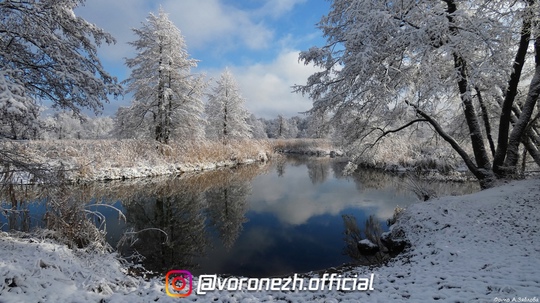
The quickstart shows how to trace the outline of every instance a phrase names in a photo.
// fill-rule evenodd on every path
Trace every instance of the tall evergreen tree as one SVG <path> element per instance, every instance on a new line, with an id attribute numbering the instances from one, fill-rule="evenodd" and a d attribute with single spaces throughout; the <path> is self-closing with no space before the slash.
<path id="1" fill-rule="evenodd" d="M 125 82 L 128 86 L 128 92 L 134 92 L 135 101 L 130 108 L 132 115 L 139 119 L 132 119 L 137 123 L 130 125 L 124 125 L 124 127 L 137 127 L 141 120 L 148 119 L 153 129 L 155 140 L 167 144 L 172 137 L 179 139 L 199 139 L 203 133 L 203 126 L 202 113 L 204 106 L 201 99 L 205 84 L 201 75 L 191 75 L 191 68 L 197 67 L 197 60 L 191 59 L 187 53 L 185 40 L 180 31 L 169 19 L 166 13 L 161 8 L 157 16 L 151 13 L 141 28 L 133 30 L 139 38 L 129 44 L 136 48 L 137 54 L 134 58 L 126 59 L 126 65 L 132 69 L 130 77 Z"/>

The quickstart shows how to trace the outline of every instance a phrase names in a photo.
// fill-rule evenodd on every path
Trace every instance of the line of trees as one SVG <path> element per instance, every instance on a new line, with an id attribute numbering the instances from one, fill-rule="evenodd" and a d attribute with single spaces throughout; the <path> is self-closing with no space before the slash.
<path id="1" fill-rule="evenodd" d="M 198 61 L 189 56 L 184 38 L 162 9 L 156 14 L 150 13 L 140 28 L 132 29 L 138 39 L 129 43 L 136 51 L 135 57 L 125 59 L 125 63 L 131 70 L 130 76 L 121 83 L 105 72 L 97 56 L 97 47 L 101 42 L 115 43 L 111 36 L 74 14 L 73 10 L 83 1 L 42 1 L 33 0 L 24 2 L 16 1 L 0 1 L 0 11 L 5 17 L 0 24 L 1 47 L 0 60 L 3 64 L 0 70 L 0 137 L 12 139 L 86 139 L 109 138 L 151 138 L 165 144 L 172 140 L 197 140 L 205 137 L 226 142 L 231 139 L 252 138 L 287 138 L 313 136 L 323 136 L 318 125 L 318 130 L 311 132 L 306 130 L 316 119 L 305 121 L 299 117 L 288 119 L 281 116 L 274 120 L 259 119 L 245 109 L 245 102 L 233 75 L 227 68 L 211 88 L 202 75 L 191 73 Z M 88 107 L 98 114 L 109 95 L 117 95 L 130 92 L 134 98 L 129 106 L 119 108 L 114 118 L 106 117 L 90 118 L 81 112 Z M 62 110 L 43 118 L 41 100 L 52 100 L 52 107 Z M 205 106 L 203 100 L 206 96 L 208 101 Z"/>

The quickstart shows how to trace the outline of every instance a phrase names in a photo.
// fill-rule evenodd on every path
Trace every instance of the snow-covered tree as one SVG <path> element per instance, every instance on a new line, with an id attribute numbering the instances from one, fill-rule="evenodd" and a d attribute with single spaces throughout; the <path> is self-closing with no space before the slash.
<path id="1" fill-rule="evenodd" d="M 318 111 L 312 111 L 307 119 L 307 127 L 306 132 L 308 137 L 313 138 L 327 138 L 330 132 L 330 128 L 328 115 L 324 112 Z"/>
<path id="2" fill-rule="evenodd" d="M 319 27 L 327 38 L 327 44 L 321 47 L 313 47 L 300 54 L 300 60 L 319 66 L 322 70 L 310 76 L 306 85 L 296 87 L 296 91 L 309 95 L 314 101 L 312 112 L 329 111 L 334 113 L 333 122 L 345 136 L 351 147 L 372 146 L 382 138 L 419 123 L 426 123 L 459 154 L 469 169 L 478 179 L 483 187 L 493 186 L 494 179 L 515 172 L 518 146 L 523 142 L 530 154 L 540 163 L 540 154 L 534 142 L 540 142 L 537 129 L 527 127 L 533 113 L 540 91 L 540 40 L 536 39 L 540 35 L 537 20 L 538 1 L 473 0 L 467 1 L 445 0 L 438 1 L 408 0 L 399 2 L 360 0 L 333 0 L 330 13 L 322 18 Z M 529 72 L 532 77 L 528 93 L 520 107 L 517 103 L 518 89 L 523 72 Z M 464 121 L 467 140 L 462 142 L 451 134 L 456 128 L 450 121 Z M 497 148 L 491 138 L 491 125 L 499 125 Z M 494 120 L 486 110 L 497 106 L 499 114 Z M 534 59 L 534 68 L 526 69 L 528 56 Z M 537 56 L 527 55 L 527 49 L 533 45 Z M 473 151 L 472 156 L 467 153 L 469 149 Z M 485 146 L 489 141 L 491 148 Z"/>
<path id="3" fill-rule="evenodd" d="M 280 113 L 277 118 L 272 120 L 266 120 L 266 130 L 269 138 L 294 138 L 298 135 L 298 130 L 295 119 L 288 119 L 282 115 Z"/>
<path id="4" fill-rule="evenodd" d="M 102 117 L 96 117 L 92 119 L 88 120 L 88 130 L 85 137 L 89 139 L 98 139 L 111 138 L 114 127 L 114 120 L 108 116 Z"/>
<path id="5" fill-rule="evenodd" d="M 102 102 L 107 100 L 109 94 L 121 94 L 121 88 L 114 77 L 110 76 L 103 68 L 97 55 L 97 47 L 103 42 L 109 44 L 115 42 L 111 36 L 94 25 L 75 15 L 73 10 L 84 2 L 83 0 L 29 0 L 25 1 L 5 0 L 0 2 L 0 113 L 3 123 L 10 124 L 14 128 L 36 128 L 39 103 L 43 101 L 51 101 L 54 107 L 65 108 L 79 114 L 82 108 L 89 108 L 96 112 L 102 110 Z M 7 134 L 3 132 L 0 135 L 17 139 L 17 134 Z"/>
<path id="6" fill-rule="evenodd" d="M 51 117 L 47 118 L 45 121 L 49 130 L 49 132 L 46 137 L 53 139 L 81 139 L 83 135 L 83 128 L 81 124 L 81 120 L 77 116 L 72 113 L 69 113 L 65 111 L 60 112 L 56 113 Z"/>
<path id="7" fill-rule="evenodd" d="M 115 137 L 123 139 L 130 139 L 135 138 L 139 139 L 143 138 L 148 139 L 155 139 L 155 126 L 152 119 L 149 115 L 145 105 L 134 100 L 129 107 L 119 107 L 114 118 L 114 126 L 113 133 Z"/>
<path id="8" fill-rule="evenodd" d="M 141 28 L 133 30 L 138 37 L 137 41 L 129 42 L 138 51 L 134 58 L 126 59 L 126 65 L 132 69 L 130 77 L 126 80 L 128 92 L 133 92 L 135 100 L 130 109 L 135 120 L 133 125 L 124 127 L 135 127 L 145 124 L 141 121 L 147 120 L 153 129 L 155 140 L 167 144 L 171 138 L 182 139 L 196 139 L 203 136 L 203 125 L 202 114 L 204 107 L 202 100 L 202 96 L 205 85 L 202 76 L 191 74 L 191 68 L 197 67 L 197 60 L 191 59 L 187 53 L 185 40 L 180 31 L 169 19 L 166 13 L 161 8 L 157 15 L 151 13 Z"/>
<path id="9" fill-rule="evenodd" d="M 97 47 L 103 42 L 109 44 L 114 43 L 112 36 L 82 18 L 75 16 L 74 9 L 85 2 L 82 0 L 1 0 L 0 8 L 0 137 L 13 139 L 32 138 L 36 136 L 41 126 L 38 115 L 42 103 L 51 104 L 53 108 L 67 109 L 79 114 L 84 107 L 99 113 L 102 109 L 102 102 L 107 101 L 109 95 L 118 95 L 123 91 L 116 79 L 105 71 L 97 55 Z M 2 182 L 6 182 L 13 171 L 22 170 L 44 180 L 51 180 L 48 168 L 25 157 L 16 151 L 4 146 L 0 151 L 0 171 Z"/>
<path id="10" fill-rule="evenodd" d="M 251 137 L 255 139 L 266 139 L 268 138 L 267 134 L 265 130 L 265 125 L 264 123 L 261 119 L 257 119 L 255 115 L 251 114 L 248 119 L 248 124 L 251 130 Z"/>
<path id="11" fill-rule="evenodd" d="M 225 142 L 231 139 L 250 138 L 251 136 L 250 128 L 248 121 L 250 114 L 244 107 L 245 101 L 240 92 L 237 84 L 231 72 L 227 68 L 221 75 L 212 91 L 208 96 L 208 102 L 206 105 L 205 111 L 207 118 L 207 137 L 220 140 Z"/>
<path id="12" fill-rule="evenodd" d="M 40 124 L 38 119 L 39 115 L 39 107 L 32 98 L 28 96 L 23 85 L 19 84 L 17 79 L 8 77 L 8 71 L 0 69 L 0 138 L 7 138 L 15 140 L 22 139 L 28 139 L 35 138 L 40 128 Z"/>
<path id="13" fill-rule="evenodd" d="M 42 138 L 45 139 L 102 139 L 111 137 L 114 124 L 113 119 L 109 117 L 96 117 L 92 118 L 85 115 L 77 115 L 72 112 L 63 111 L 54 114 L 53 116 L 46 117 L 43 121 L 44 124 Z"/>

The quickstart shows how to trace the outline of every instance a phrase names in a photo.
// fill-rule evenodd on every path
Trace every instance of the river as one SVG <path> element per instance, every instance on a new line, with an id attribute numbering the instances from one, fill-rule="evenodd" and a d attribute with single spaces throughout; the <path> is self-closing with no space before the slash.
<path id="1" fill-rule="evenodd" d="M 172 269 L 184 269 L 196 274 L 218 274 L 263 277 L 305 272 L 333 267 L 354 261 L 345 252 L 343 215 L 355 216 L 361 228 L 369 216 L 374 216 L 386 230 L 386 220 L 392 217 L 395 208 L 421 202 L 411 190 L 412 184 L 410 177 L 369 170 L 362 170 L 348 177 L 343 174 L 345 162 L 339 159 L 308 157 L 283 157 L 266 164 L 253 164 L 240 167 L 178 177 L 156 178 L 74 185 L 62 189 L 65 204 L 85 203 L 86 216 L 106 232 L 107 241 L 132 260 L 142 262 L 145 268 L 161 275 Z M 45 225 L 43 220 L 50 207 L 51 200 L 46 193 L 31 194 L 37 190 L 26 188 L 18 191 L 16 204 L 4 198 L 2 204 L 5 213 L 0 218 L 2 230 L 27 230 Z M 470 193 L 479 190 L 476 183 L 427 182 L 423 182 L 440 196 Z"/>

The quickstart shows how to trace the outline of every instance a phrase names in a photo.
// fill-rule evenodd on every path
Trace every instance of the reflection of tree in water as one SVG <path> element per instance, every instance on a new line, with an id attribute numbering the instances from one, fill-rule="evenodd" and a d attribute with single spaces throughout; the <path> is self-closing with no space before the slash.
<path id="1" fill-rule="evenodd" d="M 349 178 L 348 177 L 344 171 L 346 166 L 348 163 L 348 161 L 344 159 L 337 159 L 333 161 L 331 161 L 331 166 L 334 177 L 334 178 L 339 179 Z"/>
<path id="2" fill-rule="evenodd" d="M 235 168 L 202 173 L 184 174 L 178 177 L 161 177 L 118 181 L 89 183 L 81 185 L 73 184 L 62 186 L 62 190 L 56 194 L 72 204 L 80 205 L 79 209 L 84 216 L 84 206 L 89 203 L 98 205 L 89 209 L 93 211 L 108 210 L 108 215 L 116 211 L 106 207 L 99 208 L 99 204 L 113 205 L 120 201 L 129 226 L 133 232 L 134 246 L 130 247 L 128 242 L 120 250 L 130 256 L 134 249 L 146 259 L 145 265 L 147 269 L 162 272 L 171 268 L 195 268 L 194 258 L 205 254 L 210 243 L 207 223 L 207 219 L 219 229 L 223 242 L 232 245 L 241 231 L 247 209 L 246 198 L 250 191 L 248 183 L 256 176 L 269 170 L 269 165 L 252 164 Z M 58 188 L 33 186 L 21 186 L 14 191 L 0 190 L 2 214 L 7 217 L 8 224 L 4 227 L 16 230 L 28 230 L 30 223 L 28 201 L 47 200 L 52 192 L 58 192 Z M 219 200 L 215 198 L 215 193 L 226 193 L 227 199 Z M 206 203 L 205 191 L 209 191 L 209 203 Z M 39 214 L 36 218 L 42 219 L 44 214 Z"/>
<path id="3" fill-rule="evenodd" d="M 0 187 L 1 188 L 2 198 L 0 205 L 1 214 L 6 217 L 7 221 L 7 226 L 9 230 L 14 230 L 29 231 L 30 222 L 30 218 L 28 215 L 28 210 L 25 206 L 25 201 L 20 198 L 17 194 L 16 188 L 22 189 L 24 187 L 18 185 L 10 184 L 5 184 Z M 0 221 L 0 228 L 4 227 Z"/>
<path id="4" fill-rule="evenodd" d="M 242 224 L 246 222 L 245 214 L 248 208 L 246 201 L 247 197 L 251 192 L 251 188 L 248 182 L 232 182 L 225 186 L 213 188 L 206 191 L 205 195 L 208 207 L 209 218 L 212 224 L 217 230 L 223 243 L 224 247 L 229 248 L 234 244 L 240 233 L 243 227 Z"/>
<path id="5" fill-rule="evenodd" d="M 210 243 L 206 222 L 207 215 L 212 225 L 216 227 L 225 246 L 233 244 L 241 231 L 247 209 L 246 198 L 250 192 L 249 181 L 265 170 L 255 164 L 231 170 L 222 170 L 193 175 L 187 178 L 176 178 L 140 187 L 129 197 L 124 197 L 123 201 L 128 222 L 138 234 L 138 239 L 133 248 L 147 259 L 144 262 L 146 269 L 163 272 L 173 268 L 181 268 L 192 269 L 198 267 L 194 262 L 195 257 L 203 256 L 206 252 Z M 162 229 L 167 235 L 154 229 Z"/>
<path id="6" fill-rule="evenodd" d="M 302 166 L 306 166 L 308 170 L 308 174 L 312 184 L 318 184 L 322 183 L 328 179 L 331 168 L 336 178 L 339 179 L 344 177 L 343 173 L 343 169 L 347 163 L 344 159 L 339 159 L 327 157 L 317 157 L 302 155 L 295 155 L 293 154 L 286 157 L 281 157 L 277 160 L 275 160 L 276 172 L 280 178 L 285 172 L 285 167 L 288 165 L 295 167 Z"/>
<path id="7" fill-rule="evenodd" d="M 128 223 L 137 231 L 141 231 L 138 236 L 138 241 L 131 247 L 145 257 L 144 264 L 146 269 L 161 272 L 165 272 L 173 268 L 192 268 L 197 266 L 193 262 L 194 257 L 204 254 L 208 242 L 205 230 L 205 219 L 202 213 L 204 204 L 199 193 L 191 191 L 185 186 L 176 183 L 175 186 L 151 196 L 143 196 L 127 203 L 125 207 Z M 158 232 L 157 227 L 166 233 Z"/>
<path id="8" fill-rule="evenodd" d="M 315 161 L 311 161 L 306 163 L 307 168 L 309 177 L 312 183 L 313 184 L 317 184 L 322 183 L 328 178 L 329 174 L 330 165 L 331 161 L 330 158 L 322 158 Z"/>
<path id="9" fill-rule="evenodd" d="M 278 157 L 275 161 L 276 172 L 278 176 L 278 177 L 282 177 L 285 173 L 285 169 L 287 162 L 287 158 L 283 157 Z"/>
<path id="10" fill-rule="evenodd" d="M 72 186 L 63 184 L 48 184 L 48 186 L 34 185 L 10 184 L 2 184 L 0 187 L 0 216 L 6 217 L 7 225 L 3 226 L 0 221 L 0 228 L 8 230 L 14 230 L 28 232 L 35 228 L 40 227 L 50 228 L 47 224 L 47 212 L 52 212 L 63 213 L 64 217 L 68 216 L 67 210 L 75 212 L 83 211 L 82 206 L 91 199 L 84 196 L 84 186 L 81 186 L 82 190 L 75 192 L 71 191 Z M 53 197 L 56 200 L 62 200 L 64 208 L 61 211 L 55 208 L 50 202 Z M 82 218 L 86 216 L 91 217 L 88 213 L 76 214 Z M 35 210 L 40 208 L 41 212 Z M 67 228 L 71 228 L 70 224 Z"/>
<path id="11" fill-rule="evenodd" d="M 337 161 L 333 158 L 325 157 L 317 157 L 302 155 L 293 155 L 287 155 L 287 157 L 280 157 L 274 161 L 278 177 L 282 177 L 285 173 L 285 169 L 287 165 L 294 166 L 292 167 L 305 166 L 307 167 L 309 176 L 312 183 L 315 184 L 322 183 L 328 178 L 330 165 Z"/>

